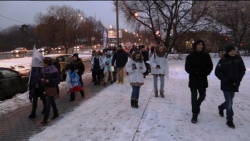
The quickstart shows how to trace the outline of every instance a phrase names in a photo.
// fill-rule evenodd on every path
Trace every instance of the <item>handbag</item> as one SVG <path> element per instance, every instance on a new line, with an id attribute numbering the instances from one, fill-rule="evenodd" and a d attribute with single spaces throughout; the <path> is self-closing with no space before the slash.
<path id="1" fill-rule="evenodd" d="M 57 88 L 55 87 L 46 87 L 45 90 L 45 94 L 48 96 L 55 96 L 57 93 Z"/>

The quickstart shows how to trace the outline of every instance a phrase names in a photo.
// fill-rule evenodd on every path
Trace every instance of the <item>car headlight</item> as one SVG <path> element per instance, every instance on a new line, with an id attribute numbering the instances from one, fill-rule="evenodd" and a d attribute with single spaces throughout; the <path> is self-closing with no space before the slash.
<path id="1" fill-rule="evenodd" d="M 14 52 L 18 52 L 20 51 L 16 51 Z"/>
<path id="2" fill-rule="evenodd" d="M 62 48 L 57 48 L 60 49 Z"/>
<path id="3" fill-rule="evenodd" d="M 40 49 L 43 50 L 45 49 Z"/>

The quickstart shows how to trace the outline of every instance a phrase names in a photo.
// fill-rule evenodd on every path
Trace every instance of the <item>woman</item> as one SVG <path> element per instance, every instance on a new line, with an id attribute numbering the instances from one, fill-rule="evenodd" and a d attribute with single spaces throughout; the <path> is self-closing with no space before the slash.
<path id="1" fill-rule="evenodd" d="M 146 70 L 146 67 L 144 63 L 141 55 L 140 52 L 136 51 L 132 56 L 132 59 L 126 63 L 126 67 L 125 65 L 126 70 L 129 74 L 129 78 L 130 84 L 132 87 L 131 104 L 132 107 L 135 108 L 139 108 L 138 103 L 140 88 L 144 83 L 144 78 L 143 74 Z"/>
<path id="2" fill-rule="evenodd" d="M 112 64 L 112 59 L 111 54 L 107 53 L 106 52 L 106 56 L 107 57 L 103 58 L 103 64 L 105 65 L 104 68 L 104 76 L 105 74 L 104 80 L 104 84 L 102 85 L 106 86 L 108 80 L 110 77 L 111 85 L 113 82 L 113 71 L 111 66 Z"/>
<path id="3" fill-rule="evenodd" d="M 151 69 L 151 74 L 153 75 L 154 81 L 154 87 L 155 97 L 158 97 L 158 89 L 157 87 L 158 77 L 160 77 L 160 94 L 163 99 L 164 97 L 164 76 L 167 75 L 168 77 L 168 60 L 166 52 L 167 52 L 167 48 L 163 46 L 158 46 L 155 48 L 155 52 L 151 57 L 150 61 Z"/>
<path id="4" fill-rule="evenodd" d="M 50 106 L 52 106 L 54 114 L 52 118 L 53 119 L 57 118 L 58 116 L 58 109 L 57 109 L 54 97 L 57 93 L 57 85 L 60 81 L 60 76 L 59 72 L 56 67 L 52 64 L 52 60 L 50 58 L 47 58 L 43 59 L 43 64 L 41 80 L 41 84 L 45 86 L 45 93 L 47 97 L 46 98 L 46 103 L 45 114 L 42 122 L 40 123 L 42 124 L 46 124 L 49 116 L 50 110 Z"/>
<path id="5" fill-rule="evenodd" d="M 234 114 L 232 106 L 233 104 L 233 100 L 235 93 L 239 91 L 239 87 L 245 73 L 246 69 L 243 61 L 241 57 L 237 54 L 235 49 L 233 45 L 228 45 L 224 48 L 226 53 L 222 55 L 215 69 L 215 74 L 217 77 L 221 82 L 221 89 L 223 92 L 225 98 L 225 102 L 218 106 L 219 112 L 219 114 L 222 118 L 224 115 L 224 109 L 226 109 L 227 122 L 225 123 L 231 128 L 235 128 L 235 126 L 233 122 L 233 116 Z"/>
<path id="6" fill-rule="evenodd" d="M 102 62 L 103 64 L 103 59 L 97 51 L 95 54 L 95 55 L 91 61 L 92 69 L 92 71 L 94 79 L 94 85 L 100 85 L 100 82 L 102 70 L 100 69 L 104 68 L 101 66 L 103 66 Z"/>

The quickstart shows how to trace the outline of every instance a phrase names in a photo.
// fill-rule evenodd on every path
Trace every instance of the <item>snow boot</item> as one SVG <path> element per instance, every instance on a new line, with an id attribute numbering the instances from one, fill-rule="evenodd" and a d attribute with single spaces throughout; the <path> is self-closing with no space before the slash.
<path id="1" fill-rule="evenodd" d="M 80 93 L 83 99 L 84 95 L 84 91 L 82 90 L 81 89 Z"/>
<path id="2" fill-rule="evenodd" d="M 131 98 L 131 107 L 134 108 L 135 108 L 135 99 Z"/>
<path id="3" fill-rule="evenodd" d="M 41 123 L 41 124 L 45 124 L 43 125 L 47 124 L 47 123 L 49 116 L 50 115 L 44 115 L 43 120 Z"/>
<path id="4" fill-rule="evenodd" d="M 220 108 L 220 106 L 218 106 L 219 111 L 219 115 L 222 117 L 224 117 L 224 114 L 223 109 Z"/>
<path id="5" fill-rule="evenodd" d="M 162 91 L 164 90 L 160 91 L 160 95 L 163 99 L 165 96 L 164 95 L 164 91 Z"/>
<path id="6" fill-rule="evenodd" d="M 191 122 L 195 124 L 196 123 L 197 123 L 198 114 L 193 114 L 193 116 L 191 120 Z"/>
<path id="7" fill-rule="evenodd" d="M 234 125 L 233 121 L 227 121 L 226 123 L 228 126 L 229 127 L 233 129 L 235 129 L 235 125 Z"/>
<path id="8" fill-rule="evenodd" d="M 59 116 L 58 114 L 58 110 L 56 109 L 57 110 L 53 110 L 54 114 L 51 118 L 53 120 Z"/>
<path id="9" fill-rule="evenodd" d="M 138 104 L 138 99 L 135 99 L 134 102 L 134 108 L 138 108 L 139 107 Z"/>
<path id="10" fill-rule="evenodd" d="M 155 97 L 158 97 L 158 90 L 155 90 L 154 93 L 155 93 Z"/>

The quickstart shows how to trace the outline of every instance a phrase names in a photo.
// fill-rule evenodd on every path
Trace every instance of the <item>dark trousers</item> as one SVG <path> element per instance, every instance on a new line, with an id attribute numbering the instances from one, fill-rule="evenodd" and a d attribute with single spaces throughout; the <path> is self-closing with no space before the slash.
<path id="1" fill-rule="evenodd" d="M 224 110 L 225 109 L 226 109 L 226 113 L 227 117 L 226 117 L 228 121 L 233 121 L 233 116 L 234 114 L 232 106 L 233 104 L 233 100 L 235 93 L 236 92 L 229 92 L 223 91 L 225 99 L 225 102 L 220 105 L 219 108 Z"/>
<path id="2" fill-rule="evenodd" d="M 93 74 L 94 82 L 97 83 L 95 82 L 100 82 L 101 74 L 101 72 L 92 72 Z"/>
<path id="3" fill-rule="evenodd" d="M 71 93 L 70 95 L 71 99 L 70 97 L 71 100 L 75 100 L 75 93 Z M 83 83 L 82 78 L 83 77 L 79 76 L 79 82 L 80 82 L 82 87 L 83 87 Z M 83 90 L 80 92 L 83 93 Z"/>
<path id="4" fill-rule="evenodd" d="M 114 67 L 113 76 L 113 82 L 116 82 L 116 79 L 117 69 L 118 68 Z"/>
<path id="5" fill-rule="evenodd" d="M 205 100 L 206 94 L 206 88 L 190 88 L 191 92 L 191 96 L 192 112 L 194 114 L 198 114 L 200 113 L 200 109 L 201 103 Z M 198 93 L 199 91 L 199 95 L 198 97 Z"/>
<path id="6" fill-rule="evenodd" d="M 132 86 L 132 92 L 131 99 L 137 99 L 138 101 L 139 98 L 140 86 Z"/>
<path id="7" fill-rule="evenodd" d="M 57 84 L 57 95 L 59 95 L 59 84 Z"/>
<path id="8" fill-rule="evenodd" d="M 46 106 L 45 115 L 49 115 L 50 111 L 50 110 L 51 105 L 54 111 L 57 110 L 57 109 L 55 101 L 54 96 L 47 96 L 46 99 Z"/>
<path id="9" fill-rule="evenodd" d="M 36 114 L 37 104 L 39 96 L 39 88 L 35 88 L 37 89 L 35 90 L 32 102 L 32 114 Z M 44 107 L 43 110 L 47 109 L 46 108 L 46 101 L 45 97 L 41 97 L 41 99 L 43 102 Z"/>

